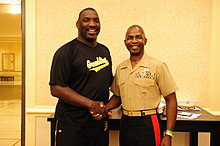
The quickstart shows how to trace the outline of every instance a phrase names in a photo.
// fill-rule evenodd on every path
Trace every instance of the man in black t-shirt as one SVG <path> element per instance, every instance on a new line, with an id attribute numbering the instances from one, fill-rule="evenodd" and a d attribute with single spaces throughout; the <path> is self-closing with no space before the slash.
<path id="1" fill-rule="evenodd" d="M 109 88 L 112 82 L 112 65 L 110 53 L 107 47 L 97 42 L 97 37 L 100 31 L 100 23 L 98 13 L 92 8 L 86 8 L 79 13 L 79 17 L 76 23 L 78 30 L 78 37 L 59 48 L 54 55 L 50 75 L 50 80 L 49 84 L 51 89 L 51 94 L 59 99 L 56 107 L 56 111 L 55 115 L 57 120 L 56 125 L 56 135 L 55 146 L 108 146 L 108 137 L 107 116 L 101 119 L 103 120 L 95 120 L 90 113 L 100 116 L 106 115 L 102 106 L 108 102 L 109 94 Z"/>

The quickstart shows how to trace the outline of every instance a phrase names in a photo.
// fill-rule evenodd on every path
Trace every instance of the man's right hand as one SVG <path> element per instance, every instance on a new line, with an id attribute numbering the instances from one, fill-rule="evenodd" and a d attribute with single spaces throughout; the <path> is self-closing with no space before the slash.
<path id="1" fill-rule="evenodd" d="M 97 114 L 102 115 L 104 113 L 104 109 L 103 106 L 104 108 L 104 103 L 99 101 L 93 101 L 93 102 L 90 109 L 89 109 L 91 114 Z"/>
<path id="2" fill-rule="evenodd" d="M 107 111 L 105 108 L 105 106 L 103 102 L 99 102 L 99 107 L 101 108 L 101 112 L 98 112 L 94 113 L 94 111 L 90 110 L 90 112 L 92 115 L 96 120 L 100 120 L 107 116 L 110 117 L 111 117 L 112 113 L 111 111 Z"/>

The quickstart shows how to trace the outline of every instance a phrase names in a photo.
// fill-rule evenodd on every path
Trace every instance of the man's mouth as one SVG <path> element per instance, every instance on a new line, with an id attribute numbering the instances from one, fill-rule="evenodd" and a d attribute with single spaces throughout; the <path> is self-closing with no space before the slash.
<path id="1" fill-rule="evenodd" d="M 133 50 L 135 50 L 139 48 L 139 46 L 137 45 L 133 45 L 129 47 Z"/>
<path id="2" fill-rule="evenodd" d="M 97 34 L 96 33 L 96 29 L 88 29 L 88 34 L 93 35 Z"/>

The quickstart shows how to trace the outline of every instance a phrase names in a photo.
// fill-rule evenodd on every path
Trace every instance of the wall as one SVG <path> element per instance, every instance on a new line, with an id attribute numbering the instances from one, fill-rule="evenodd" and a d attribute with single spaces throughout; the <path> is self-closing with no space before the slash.
<path id="1" fill-rule="evenodd" d="M 180 89 L 177 93 L 178 99 L 194 99 L 198 100 L 198 105 L 204 107 L 209 107 L 208 94 L 210 57 L 211 43 L 211 10 L 212 6 L 211 0 L 192 1 L 188 0 L 183 1 L 169 0 L 162 1 L 158 0 L 148 0 L 150 1 L 141 0 L 137 1 L 131 0 L 125 2 L 121 0 L 103 1 L 85 1 L 81 2 L 73 1 L 64 1 L 54 0 L 50 1 L 38 0 L 36 4 L 36 41 L 37 45 L 36 56 L 36 80 L 36 105 L 54 105 L 57 101 L 50 96 L 49 88 L 48 84 L 50 67 L 53 54 L 60 46 L 76 37 L 77 31 L 75 24 L 80 10 L 89 6 L 93 7 L 99 12 L 102 28 L 98 41 L 107 45 L 111 51 L 113 62 L 113 71 L 120 62 L 129 57 L 128 51 L 125 47 L 123 42 L 126 30 L 131 24 L 140 24 L 145 30 L 148 41 L 146 48 L 146 52 L 166 62 L 169 68 Z"/>
<path id="2" fill-rule="evenodd" d="M 219 6 L 220 8 L 220 1 L 218 0 L 214 0 L 212 6 L 213 6 L 212 13 L 213 11 L 212 20 L 212 32 L 211 39 L 212 37 L 211 48 L 212 48 L 211 51 L 210 70 L 210 77 L 209 96 L 210 106 L 213 114 L 217 114 L 220 115 L 220 106 L 216 103 L 220 103 L 220 95 L 218 91 L 219 91 L 220 81 L 220 75 L 219 77 L 220 67 L 219 63 L 220 57 L 220 43 L 219 39 L 220 33 L 220 20 L 219 15 L 220 11 Z"/>
<path id="3" fill-rule="evenodd" d="M 22 72 L 21 65 L 22 67 L 21 62 L 21 38 L 19 37 L 0 37 L 0 76 L 14 76 L 14 80 L 17 81 L 21 81 L 21 70 Z M 4 53 L 14 53 L 14 70 L 12 71 L 4 71 L 3 68 L 3 63 L 2 54 Z"/>
<path id="4" fill-rule="evenodd" d="M 194 99 L 198 100 L 197 105 L 218 112 L 220 110 L 215 101 L 219 101 L 218 97 L 217 88 L 220 85 L 219 78 L 215 72 L 219 69 L 217 62 L 220 54 L 217 49 L 219 46 L 217 38 L 219 35 L 218 27 L 219 23 L 217 15 L 219 6 L 218 0 L 202 0 L 198 1 L 182 0 L 167 0 L 163 1 L 157 0 L 141 0 L 137 1 L 131 0 L 126 1 L 118 0 L 107 1 L 101 0 L 96 0 L 92 1 L 86 0 L 80 2 L 76 1 L 68 0 L 63 1 L 55 0 L 46 1 L 41 0 L 26 1 L 26 94 L 27 114 L 26 137 L 26 145 L 46 145 L 49 143 L 42 140 L 42 137 L 48 138 L 48 129 L 46 128 L 43 133 L 40 125 L 45 125 L 42 127 L 50 127 L 45 118 L 52 113 L 57 100 L 56 98 L 51 97 L 48 84 L 50 67 L 53 54 L 63 44 L 76 37 L 77 33 L 75 22 L 81 9 L 90 6 L 95 8 L 98 12 L 101 20 L 102 28 L 98 40 L 109 47 L 112 57 L 114 71 L 118 64 L 129 56 L 128 52 L 124 46 L 123 41 L 126 30 L 131 24 L 140 24 L 145 30 L 148 41 L 146 48 L 146 52 L 166 62 L 170 70 L 180 89 L 177 93 L 178 99 Z M 188 145 L 188 133 L 177 134 L 176 139 L 186 146 Z M 201 136 L 200 140 L 200 144 L 207 145 L 207 134 Z"/>

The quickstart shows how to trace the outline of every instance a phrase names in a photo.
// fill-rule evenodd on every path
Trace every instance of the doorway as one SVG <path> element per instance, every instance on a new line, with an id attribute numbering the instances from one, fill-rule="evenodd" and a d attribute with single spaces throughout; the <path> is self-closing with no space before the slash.
<path id="1" fill-rule="evenodd" d="M 1 131 L 0 136 L 0 145 L 9 146 L 21 146 L 21 139 L 22 109 L 22 49 L 22 45 L 21 16 L 21 0 L 13 1 L 13 3 L 10 1 L 0 0 L 0 60 L 0 127 Z"/>

